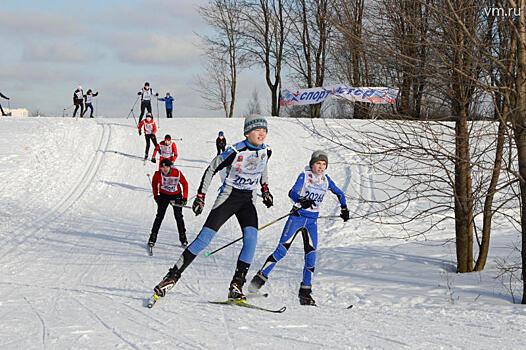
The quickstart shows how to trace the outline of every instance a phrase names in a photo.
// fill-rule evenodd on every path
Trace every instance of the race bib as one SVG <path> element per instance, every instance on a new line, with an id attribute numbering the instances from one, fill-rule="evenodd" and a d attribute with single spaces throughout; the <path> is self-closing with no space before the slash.
<path id="1" fill-rule="evenodd" d="M 145 125 L 145 130 L 146 134 L 151 134 L 153 131 L 153 123 L 148 124 L 148 123 L 143 124 Z"/>
<path id="2" fill-rule="evenodd" d="M 236 160 L 233 162 L 232 167 L 225 181 L 229 185 L 235 188 L 245 190 L 253 190 L 257 188 L 262 174 L 266 166 L 267 160 L 267 155 L 266 151 L 262 152 L 255 152 L 251 151 L 249 152 L 239 152 L 236 156 Z"/>
<path id="3" fill-rule="evenodd" d="M 160 145 L 160 153 L 161 157 L 166 158 L 170 158 L 172 155 L 172 147 L 171 145 L 169 146 L 161 144 Z"/>
<path id="4" fill-rule="evenodd" d="M 305 197 L 310 199 L 314 201 L 315 205 L 309 211 L 319 211 L 319 207 L 323 200 L 328 188 L 328 181 L 325 175 L 317 176 L 308 171 L 309 172 L 305 172 L 304 184 L 300 192 L 300 197 Z"/>
<path id="5" fill-rule="evenodd" d="M 161 189 L 168 192 L 176 192 L 180 177 L 178 176 L 165 176 L 165 175 L 161 173 L 162 177 L 162 180 Z"/>

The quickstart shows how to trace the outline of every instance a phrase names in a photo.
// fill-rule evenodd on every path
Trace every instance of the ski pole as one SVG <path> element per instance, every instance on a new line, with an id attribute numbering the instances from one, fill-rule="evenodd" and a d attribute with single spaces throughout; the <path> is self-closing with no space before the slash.
<path id="1" fill-rule="evenodd" d="M 70 106 L 63 109 L 63 118 L 65 114 L 65 111 L 73 107 L 74 105 L 75 104 L 71 105 Z"/>
<path id="2" fill-rule="evenodd" d="M 159 112 L 159 106 L 158 108 L 159 103 L 158 96 L 156 96 L 156 98 L 157 111 L 158 119 L 157 117 L 158 121 L 157 125 L 159 128 L 160 124 L 159 119 L 160 119 Z"/>
<path id="3" fill-rule="evenodd" d="M 318 219 L 331 219 L 342 218 L 338 215 L 328 215 L 324 216 L 319 216 Z"/>
<path id="4" fill-rule="evenodd" d="M 133 105 L 132 106 L 132 107 L 126 119 L 128 119 L 130 114 L 132 114 L 133 117 L 137 126 L 138 126 L 137 122 L 135 118 L 135 115 L 133 114 L 133 110 L 136 104 L 140 97 L 141 96 L 138 96 Z"/>
<path id="5" fill-rule="evenodd" d="M 209 257 L 210 255 L 214 254 L 219 251 L 243 239 L 243 237 L 241 237 L 237 239 L 215 250 L 211 252 L 206 252 L 204 253 L 205 257 Z M 289 216 L 295 212 L 293 211 L 292 211 L 284 215 L 265 225 L 257 229 L 259 231 L 283 219 Z"/>

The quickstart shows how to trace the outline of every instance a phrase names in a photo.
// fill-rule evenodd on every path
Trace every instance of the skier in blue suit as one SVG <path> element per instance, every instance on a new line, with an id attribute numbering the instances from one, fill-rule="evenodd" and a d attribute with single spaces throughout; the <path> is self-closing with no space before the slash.
<path id="1" fill-rule="evenodd" d="M 168 118 L 172 118 L 173 103 L 175 100 L 170 94 L 168 91 L 166 94 L 166 97 L 162 98 L 158 98 L 159 101 L 161 101 L 165 102 L 166 116 Z"/>
<path id="2" fill-rule="evenodd" d="M 319 208 L 328 189 L 338 197 L 341 207 L 341 218 L 345 221 L 349 220 L 349 214 L 344 193 L 339 189 L 328 175 L 324 174 L 328 164 L 328 155 L 322 151 L 315 151 L 312 155 L 308 166 L 298 177 L 288 196 L 295 202 L 292 213 L 287 220 L 278 245 L 274 252 L 268 256 L 263 266 L 253 278 L 248 288 L 249 292 L 256 293 L 266 282 L 270 273 L 278 262 L 286 255 L 297 234 L 301 232 L 303 238 L 305 254 L 305 262 L 303 270 L 303 277 L 299 291 L 299 300 L 301 305 L 316 305 L 311 295 L 311 281 L 315 266 L 316 252 L 318 241 L 317 219 L 319 214 Z"/>

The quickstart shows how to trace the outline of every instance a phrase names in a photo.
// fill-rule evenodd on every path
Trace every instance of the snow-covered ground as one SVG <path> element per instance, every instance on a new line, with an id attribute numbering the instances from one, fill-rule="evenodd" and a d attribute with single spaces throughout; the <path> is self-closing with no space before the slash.
<path id="1" fill-rule="evenodd" d="M 174 290 L 150 309 L 144 306 L 154 287 L 181 254 L 174 218 L 168 211 L 161 229 L 153 258 L 147 255 L 146 244 L 156 210 L 148 177 L 158 167 L 151 163 L 143 164 L 144 138 L 138 135 L 133 119 L 0 118 L 0 349 L 304 349 L 392 349 L 397 348 L 526 349 L 526 306 L 513 303 L 503 284 L 496 278 L 495 257 L 506 257 L 517 238 L 511 229 L 501 225 L 494 230 L 488 265 L 484 272 L 460 275 L 454 274 L 455 256 L 453 224 L 443 232 L 428 235 L 426 241 L 389 239 L 397 227 L 381 227 L 356 219 L 344 224 L 341 220 L 319 220 L 319 252 L 312 290 L 319 307 L 299 306 L 297 294 L 302 272 L 303 248 L 299 237 L 285 258 L 277 265 L 264 289 L 271 296 L 252 300 L 257 304 L 274 308 L 288 306 L 282 315 L 231 306 L 212 305 L 206 301 L 225 299 L 240 248 L 237 244 L 207 258 L 200 255 L 186 271 Z M 373 198 L 374 177 L 365 163 L 314 137 L 295 120 L 270 118 L 268 141 L 274 152 L 269 164 L 270 186 L 276 204 L 268 210 L 262 203 L 257 204 L 261 226 L 288 212 L 291 204 L 286 195 L 314 149 L 330 149 L 328 173 L 350 198 L 360 194 Z M 158 135 L 159 140 L 168 132 L 176 142 L 180 155 L 176 163 L 190 182 L 190 195 L 194 196 L 202 173 L 215 154 L 214 140 L 219 130 L 223 130 L 230 144 L 242 139 L 242 119 L 161 119 Z M 260 231 L 256 256 L 249 275 L 253 275 L 276 246 L 284 221 Z M 204 215 L 196 216 L 184 209 L 189 241 L 200 230 L 220 184 L 216 177 L 210 189 Z M 208 248 L 212 250 L 241 236 L 234 217 L 225 224 Z M 321 215 L 339 214 L 336 198 L 328 193 Z M 364 204 L 349 199 L 351 214 L 369 210 Z"/>

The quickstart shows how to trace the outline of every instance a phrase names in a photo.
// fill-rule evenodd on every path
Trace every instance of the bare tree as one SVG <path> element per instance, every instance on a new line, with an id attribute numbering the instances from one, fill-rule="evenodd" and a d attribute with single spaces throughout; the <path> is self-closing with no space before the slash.
<path id="1" fill-rule="evenodd" d="M 387 214 L 398 216 L 400 223 L 408 225 L 416 220 L 430 219 L 429 229 L 439 227 L 444 220 L 455 219 L 455 239 L 457 250 L 457 272 L 473 271 L 473 239 L 477 215 L 483 215 L 482 241 L 477 240 L 480 248 L 476 268 L 482 269 L 486 260 L 491 220 L 496 208 L 501 208 L 509 203 L 510 194 L 506 188 L 507 180 L 499 179 L 504 137 L 503 132 L 471 122 L 474 114 L 484 109 L 483 97 L 488 86 L 483 80 L 483 69 L 488 61 L 482 56 L 489 34 L 488 25 L 481 15 L 484 4 L 476 0 L 442 1 L 423 0 L 411 1 L 395 1 L 381 0 L 367 19 L 379 25 L 380 30 L 371 37 L 364 38 L 363 45 L 369 47 L 369 61 L 375 61 L 393 75 L 403 95 L 395 118 L 412 119 L 420 114 L 425 105 L 436 106 L 449 106 L 448 119 L 454 121 L 454 127 L 448 122 L 381 122 L 381 132 L 357 132 L 359 136 L 341 144 L 359 154 L 374 158 L 371 162 L 378 173 L 389 179 L 393 177 L 404 180 L 400 183 L 387 180 L 384 185 L 386 198 L 375 204 L 378 210 L 374 213 L 385 218 Z M 359 40 L 360 36 L 351 28 L 337 25 L 338 31 L 351 40 Z M 422 200 L 428 201 L 419 213 L 410 211 Z M 493 202 L 497 190 L 505 191 L 497 202 Z M 389 159 L 393 167 L 384 168 L 382 159 Z"/>
<path id="2" fill-rule="evenodd" d="M 418 118 L 421 112 L 422 98 L 427 74 L 426 70 L 428 47 L 427 42 L 429 35 L 430 7 L 433 6 L 434 0 L 422 1 L 412 1 L 404 0 L 398 2 L 396 11 L 391 12 L 392 1 L 388 0 L 382 2 L 385 6 L 385 13 L 389 22 L 392 26 L 392 34 L 398 45 L 397 45 L 400 55 L 406 59 L 399 60 L 398 72 L 397 77 L 399 81 L 400 91 L 400 96 L 398 106 L 399 113 L 412 116 Z"/>
<path id="3" fill-rule="evenodd" d="M 374 80 L 378 80 L 370 72 L 371 64 L 364 46 L 365 35 L 367 29 L 364 26 L 364 18 L 365 0 L 348 1 L 344 0 L 338 0 L 335 4 L 334 16 L 332 20 L 335 26 L 333 42 L 331 46 L 332 55 L 330 55 L 331 61 L 331 73 L 339 82 L 351 84 L 349 86 L 372 86 Z M 356 102 L 353 105 L 353 110 L 352 114 L 353 118 L 368 118 L 370 113 L 371 105 L 366 103 Z M 343 111 L 342 103 L 336 103 L 340 116 Z M 343 35 L 339 28 L 344 28 L 347 35 Z"/>
<path id="4" fill-rule="evenodd" d="M 208 5 L 199 7 L 199 12 L 202 17 L 214 30 L 215 36 L 205 36 L 204 40 L 208 58 L 210 59 L 210 63 L 226 69 L 224 77 L 212 77 L 211 80 L 214 83 L 220 82 L 225 84 L 229 91 L 228 98 L 228 103 L 223 103 L 223 99 L 220 103 L 224 105 L 225 113 L 228 118 L 232 118 L 234 111 L 238 73 L 242 66 L 244 58 L 240 51 L 240 47 L 244 46 L 243 39 L 240 28 L 241 23 L 240 19 L 240 7 L 237 0 L 213 0 Z M 212 67 L 212 70 L 221 75 L 217 68 Z M 225 88 L 218 86 L 219 91 Z"/>
<path id="5" fill-rule="evenodd" d="M 526 32 L 525 28 L 526 24 L 526 0 L 509 0 L 507 1 L 496 1 L 496 5 L 514 9 L 514 16 L 510 16 L 501 18 L 504 29 L 503 34 L 511 38 L 511 44 L 508 49 L 501 64 L 501 72 L 506 83 L 501 88 L 499 92 L 503 97 L 500 101 L 509 107 L 511 123 L 517 154 L 517 165 L 518 171 L 513 173 L 519 181 L 520 195 L 519 201 L 520 205 L 520 210 L 522 241 L 521 251 L 522 263 L 522 273 L 523 291 L 522 304 L 526 304 Z"/>
<path id="6" fill-rule="evenodd" d="M 210 53 L 207 60 L 206 73 L 202 75 L 197 76 L 197 91 L 203 101 L 206 108 L 213 110 L 223 110 L 226 118 L 231 117 L 231 112 L 229 94 L 232 85 L 226 64 L 226 60 L 222 57 L 217 58 L 211 53 Z"/>
<path id="7" fill-rule="evenodd" d="M 243 30 L 241 34 L 247 39 L 247 45 L 242 48 L 247 51 L 254 62 L 263 66 L 265 70 L 265 80 L 271 95 L 271 115 L 278 116 L 280 108 L 279 101 L 279 92 L 281 85 L 281 77 L 285 51 L 285 43 L 289 29 L 288 17 L 284 13 L 284 9 L 283 0 L 248 0 L 243 2 L 242 10 Z"/>
<path id="8" fill-rule="evenodd" d="M 261 109 L 260 105 L 258 92 L 255 88 L 252 93 L 251 100 L 250 99 L 247 106 L 247 110 L 244 114 L 244 118 L 254 114 L 261 114 Z"/>
<path id="9" fill-rule="evenodd" d="M 334 9 L 333 4 L 334 0 L 290 0 L 288 11 L 292 25 L 290 34 L 288 37 L 287 44 L 290 48 L 291 54 L 287 61 L 287 63 L 296 74 L 300 81 L 308 88 L 323 86 L 325 79 L 330 42 L 331 43 L 330 37 L 332 33 L 331 14 Z M 321 115 L 321 103 L 309 105 L 310 111 L 311 118 L 319 118 Z"/>

